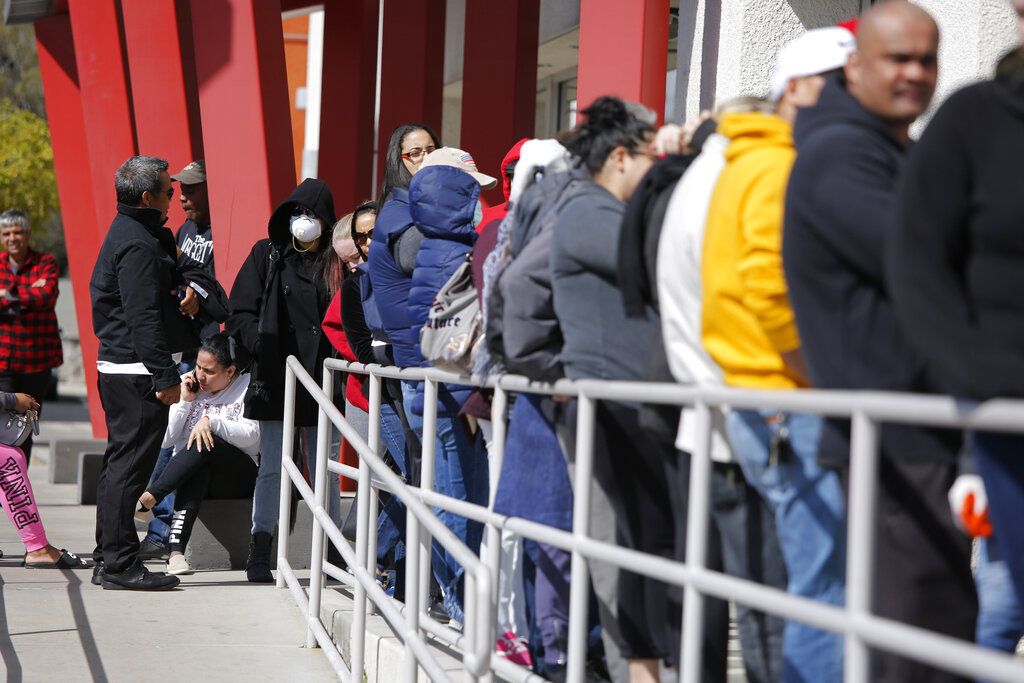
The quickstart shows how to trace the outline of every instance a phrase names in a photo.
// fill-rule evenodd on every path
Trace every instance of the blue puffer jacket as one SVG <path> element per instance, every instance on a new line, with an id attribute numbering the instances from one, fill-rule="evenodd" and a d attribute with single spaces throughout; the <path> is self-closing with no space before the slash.
<path id="1" fill-rule="evenodd" d="M 409 203 L 412 219 L 424 236 L 417 257 L 408 302 L 408 314 L 412 324 L 411 332 L 416 342 L 416 354 L 422 359 L 418 343 L 420 330 L 426 321 L 436 294 L 450 278 L 471 250 L 477 236 L 473 221 L 481 189 L 479 183 L 471 175 L 452 167 L 437 166 L 424 169 L 415 175 L 409 189 Z M 443 409 L 457 411 L 469 394 L 469 388 L 449 387 L 447 391 L 440 391 Z M 417 412 L 422 407 L 422 396 L 418 395 L 412 411 Z M 425 361 L 421 361 L 422 366 L 430 365 Z"/>
<path id="2" fill-rule="evenodd" d="M 410 276 L 404 273 L 395 262 L 391 250 L 395 242 L 413 223 L 410 211 L 408 191 L 402 188 L 394 188 L 378 215 L 374 230 L 374 239 L 371 244 L 368 257 L 368 271 L 381 322 L 392 342 L 395 365 L 402 367 L 417 367 L 423 360 L 418 348 L 418 326 L 413 334 L 413 323 L 407 311 L 411 284 Z"/>

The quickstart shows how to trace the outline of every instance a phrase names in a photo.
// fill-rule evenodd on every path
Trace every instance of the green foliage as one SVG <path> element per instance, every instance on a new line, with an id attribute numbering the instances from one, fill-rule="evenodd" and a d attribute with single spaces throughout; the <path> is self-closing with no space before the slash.
<path id="1" fill-rule="evenodd" d="M 43 244 L 52 249 L 56 246 L 58 259 L 63 261 L 63 237 L 59 219 L 59 205 L 53 161 L 53 155 L 46 121 L 31 111 L 18 108 L 8 99 L 0 102 L 0 210 L 15 207 L 21 208 L 29 215 L 37 248 L 45 250 Z"/>
<path id="2" fill-rule="evenodd" d="M 29 25 L 7 26 L 0 24 L 0 100 L 11 100 L 18 108 L 30 111 L 45 119 L 45 108 L 33 28 Z"/>

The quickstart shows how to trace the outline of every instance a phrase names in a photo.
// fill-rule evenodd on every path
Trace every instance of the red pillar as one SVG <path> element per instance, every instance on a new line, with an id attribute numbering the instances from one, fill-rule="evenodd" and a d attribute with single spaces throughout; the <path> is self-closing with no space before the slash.
<path id="1" fill-rule="evenodd" d="M 193 160 L 202 157 L 201 131 L 193 49 L 191 17 L 188 3 L 171 0 L 121 0 L 124 30 L 131 81 L 131 94 L 139 149 L 143 153 L 168 159 L 172 174 Z M 168 226 L 174 229 L 183 223 L 184 215 L 178 201 L 173 201 L 169 215 Z M 159 44 L 154 44 L 154 35 L 159 35 Z"/>
<path id="2" fill-rule="evenodd" d="M 500 178 L 500 163 L 511 146 L 519 139 L 533 136 L 535 120 L 538 59 L 539 0 L 508 0 L 499 3 L 486 0 L 467 0 L 466 8 L 462 103 L 461 146 L 473 155 L 478 167 L 487 174 Z M 505 201 L 500 186 L 487 194 L 492 203 Z"/>
<path id="3" fill-rule="evenodd" d="M 318 175 L 331 187 L 338 216 L 349 212 L 363 200 L 373 198 L 375 194 L 374 181 L 371 177 L 373 146 L 373 124 L 375 97 L 379 0 L 326 0 L 325 4 L 321 120 Z"/>
<path id="4" fill-rule="evenodd" d="M 581 0 L 578 87 L 578 110 L 581 111 L 601 95 L 612 95 L 642 103 L 655 111 L 660 121 L 664 117 L 670 0 Z"/>
<path id="5" fill-rule="evenodd" d="M 383 176 L 383 159 L 392 130 L 399 125 L 406 123 L 420 123 L 430 126 L 439 136 L 442 122 L 445 16 L 446 0 L 385 0 L 381 97 L 378 180 Z"/>
<path id="6" fill-rule="evenodd" d="M 122 163 L 137 152 L 126 65 L 124 59 L 117 0 L 69 0 L 70 21 L 73 33 L 83 116 L 91 170 L 91 187 L 94 194 L 98 231 L 101 240 L 115 214 L 114 174 Z M 98 253 L 98 243 L 92 257 Z"/>
<path id="7" fill-rule="evenodd" d="M 101 437 L 105 435 L 104 415 L 98 397 L 96 363 L 98 344 L 93 333 L 88 283 L 100 242 L 96 220 L 96 205 L 90 183 L 82 180 L 90 178 L 92 171 L 90 165 L 70 20 L 64 15 L 39 20 L 34 23 L 41 78 L 43 82 L 45 99 L 66 243 L 75 247 L 67 250 L 70 274 L 73 283 L 76 314 L 89 399 L 90 418 L 94 436 Z"/>
<path id="8" fill-rule="evenodd" d="M 267 223 L 274 206 L 286 197 L 295 184 L 280 5 L 278 0 L 191 0 L 196 66 L 211 214 L 215 222 L 215 255 L 219 280 L 228 291 L 238 270 L 257 240 L 267 237 Z"/>

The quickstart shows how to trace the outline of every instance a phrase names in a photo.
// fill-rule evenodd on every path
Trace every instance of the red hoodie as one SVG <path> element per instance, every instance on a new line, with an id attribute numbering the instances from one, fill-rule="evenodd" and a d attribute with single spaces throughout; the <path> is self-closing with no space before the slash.
<path id="1" fill-rule="evenodd" d="M 496 219 L 500 221 L 507 215 L 507 206 L 511 189 L 511 178 L 507 175 L 506 168 L 511 162 L 516 161 L 520 158 L 520 153 L 522 146 L 531 138 L 523 138 L 514 144 L 504 157 L 501 163 L 500 170 L 502 181 L 502 188 L 506 202 L 501 203 L 484 209 L 482 220 L 478 227 L 478 233 L 482 232 L 486 226 Z"/>

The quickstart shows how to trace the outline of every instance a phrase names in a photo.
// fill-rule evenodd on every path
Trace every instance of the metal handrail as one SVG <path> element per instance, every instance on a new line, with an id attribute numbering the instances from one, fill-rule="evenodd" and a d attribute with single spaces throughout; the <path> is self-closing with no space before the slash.
<path id="1" fill-rule="evenodd" d="M 417 662 L 422 665 L 429 654 L 411 646 L 410 639 L 423 645 L 427 636 L 440 637 L 451 645 L 472 644 L 463 659 L 471 678 L 488 677 L 483 668 L 488 661 L 505 676 L 512 664 L 483 652 L 494 644 L 495 594 L 500 553 L 496 540 L 503 529 L 572 552 L 568 680 L 581 681 L 584 674 L 588 573 L 586 560 L 595 559 L 685 588 L 680 679 L 686 683 L 699 681 L 701 668 L 700 632 L 705 596 L 733 600 L 759 610 L 843 634 L 846 639 L 845 681 L 861 683 L 869 680 L 868 647 L 889 651 L 958 673 L 1010 683 L 1024 677 L 1024 665 L 1015 657 L 871 614 L 874 498 L 877 484 L 879 423 L 885 422 L 1024 433 L 1024 401 L 1000 400 L 976 404 L 945 397 L 868 391 L 760 391 L 639 382 L 561 381 L 547 384 L 512 375 L 485 377 L 459 375 L 430 368 L 397 368 L 329 360 L 324 363 L 324 390 L 333 387 L 333 372 L 367 374 L 370 384 L 370 438 L 364 442 L 329 400 L 330 391 L 321 390 L 291 357 L 288 368 L 320 403 L 322 419 L 335 423 L 361 457 L 359 469 L 326 460 L 326 437 L 318 441 L 319 486 L 328 470 L 360 481 L 357 550 L 365 549 L 375 535 L 376 497 L 361 494 L 380 488 L 398 496 L 408 507 L 407 604 L 404 638 L 407 650 L 406 681 L 415 680 Z M 846 606 L 827 605 L 705 568 L 709 508 L 711 419 L 714 409 L 766 407 L 852 419 Z M 681 563 L 588 538 L 594 419 L 598 399 L 694 406 L 697 442 L 691 460 L 686 561 Z M 508 392 L 578 397 L 573 532 L 493 512 L 493 496 L 503 453 Z M 433 422 L 436 418 L 436 391 L 439 383 L 492 388 L 496 454 L 492 454 L 491 507 L 447 497 L 432 490 Z M 425 383 L 424 458 L 431 458 L 429 474 L 425 462 L 422 488 L 408 486 L 377 457 L 381 377 Z M 467 639 L 431 620 L 426 613 L 424 580 L 429 570 L 430 535 L 455 543 L 466 552 L 454 552 L 467 569 L 466 595 L 480 600 L 467 613 Z M 487 525 L 488 555 L 483 562 L 460 543 L 426 506 L 442 509 Z M 317 519 L 356 572 L 357 594 L 363 578 L 372 582 L 370 559 L 363 553 L 353 565 L 347 541 L 329 523 L 322 498 L 318 498 Z M 353 625 L 351 641 L 354 672 L 362 667 L 365 621 Z M 374 583 L 371 598 L 395 627 L 394 606 Z M 327 647 L 318 633 L 308 639 Z M 523 669 L 520 680 L 537 680 Z M 289 399 L 286 385 L 286 421 Z"/>

